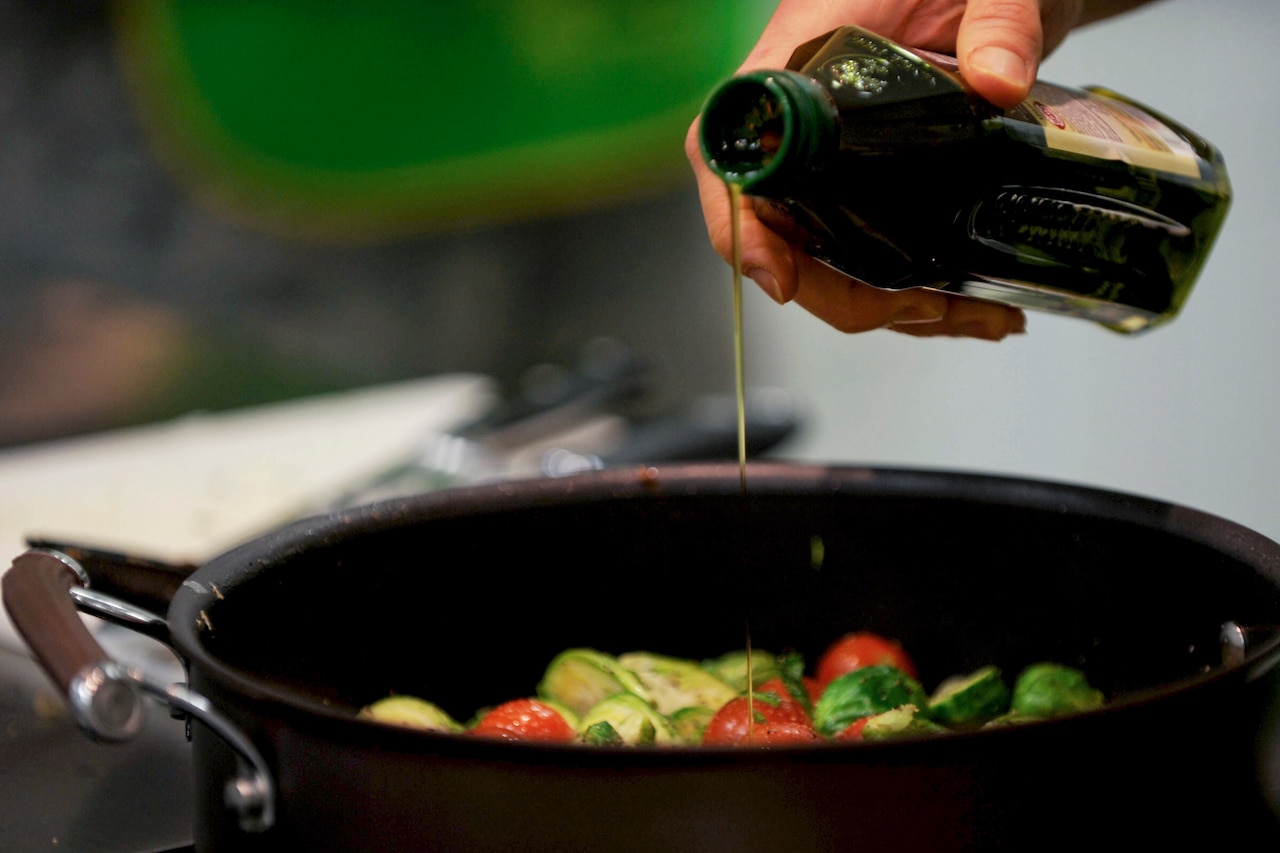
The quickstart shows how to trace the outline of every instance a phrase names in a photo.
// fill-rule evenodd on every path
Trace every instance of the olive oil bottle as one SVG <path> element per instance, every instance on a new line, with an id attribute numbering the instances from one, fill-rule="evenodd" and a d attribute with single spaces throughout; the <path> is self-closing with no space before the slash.
<path id="1" fill-rule="evenodd" d="M 752 198 L 759 218 L 816 258 L 862 282 L 882 288 L 928 287 L 1028 308 L 1087 318 L 1119 332 L 1135 333 L 1169 321 L 1180 311 L 1195 282 L 1229 208 L 1231 189 L 1221 154 L 1212 144 L 1165 116 L 1103 88 L 1074 89 L 1038 82 L 1023 104 L 1004 112 L 974 95 L 960 78 L 954 57 L 904 47 L 859 28 L 847 26 L 797 48 L 785 69 L 752 72 L 731 78 L 710 94 L 700 118 L 703 157 L 714 172 Z"/>

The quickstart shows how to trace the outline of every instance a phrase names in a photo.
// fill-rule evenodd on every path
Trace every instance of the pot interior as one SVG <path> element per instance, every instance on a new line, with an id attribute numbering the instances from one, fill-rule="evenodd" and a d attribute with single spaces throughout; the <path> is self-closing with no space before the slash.
<path id="1" fill-rule="evenodd" d="M 1010 677 L 1031 661 L 1052 660 L 1080 666 L 1114 704 L 1203 675 L 1221 665 L 1219 633 L 1223 621 L 1280 626 L 1280 545 L 1222 519 L 1156 501 L 1077 487 L 956 473 L 761 465 L 751 468 L 746 496 L 739 493 L 736 466 L 677 466 L 652 472 L 608 471 L 574 478 L 480 487 L 393 501 L 291 526 L 203 566 L 195 579 L 219 587 L 218 599 L 179 592 L 169 614 L 180 648 L 206 666 L 332 713 L 344 713 L 393 692 L 428 697 L 463 721 L 480 707 L 532 693 L 547 663 L 560 650 L 580 645 L 616 653 L 640 649 L 685 657 L 708 657 L 745 646 L 800 651 L 812 666 L 824 646 L 845 631 L 866 629 L 900 639 L 915 659 L 927 690 L 946 677 L 993 662 Z"/>

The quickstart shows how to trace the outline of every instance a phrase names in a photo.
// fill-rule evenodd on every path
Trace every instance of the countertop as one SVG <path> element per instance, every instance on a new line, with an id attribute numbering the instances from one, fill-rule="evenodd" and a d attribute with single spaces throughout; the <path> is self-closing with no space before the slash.
<path id="1" fill-rule="evenodd" d="M 447 430 L 483 412 L 495 399 L 491 381 L 478 375 L 450 375 L 222 414 L 195 414 L 170 422 L 0 452 L 0 564 L 6 569 L 31 535 L 129 552 L 172 561 L 198 562 L 309 510 L 382 466 L 401 460 L 433 431 Z M 148 718 L 139 737 L 125 744 L 94 744 L 81 732 L 3 613 L 0 626 L 0 849 L 139 853 L 190 849 L 193 794 L 189 751 L 183 725 L 158 704 L 148 702 Z M 165 646 L 130 631 L 84 617 L 113 658 L 140 667 L 161 684 L 182 679 L 181 665 Z"/>

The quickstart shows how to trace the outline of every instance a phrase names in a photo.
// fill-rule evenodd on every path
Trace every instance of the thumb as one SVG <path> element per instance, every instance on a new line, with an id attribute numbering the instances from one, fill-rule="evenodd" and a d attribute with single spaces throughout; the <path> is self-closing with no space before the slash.
<path id="1" fill-rule="evenodd" d="M 1026 97 L 1035 79 L 1043 52 L 1044 43 L 1039 1 L 1034 0 L 974 0 L 967 5 L 957 35 L 956 52 L 961 74 L 976 93 L 999 107 L 1012 107 Z"/>

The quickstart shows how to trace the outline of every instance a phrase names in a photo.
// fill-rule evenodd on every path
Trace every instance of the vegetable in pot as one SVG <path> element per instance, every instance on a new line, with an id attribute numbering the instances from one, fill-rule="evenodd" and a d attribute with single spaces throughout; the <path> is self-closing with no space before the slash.
<path id="1" fill-rule="evenodd" d="M 896 666 L 885 664 L 879 664 L 860 668 L 843 674 L 829 683 L 814 706 L 814 724 L 819 733 L 832 737 L 858 719 L 882 713 L 904 705 L 927 706 L 928 697 L 920 683 Z"/>
<path id="2" fill-rule="evenodd" d="M 691 706 L 718 709 L 740 692 L 693 661 L 645 652 L 630 652 L 617 657 L 617 663 L 635 674 L 647 690 L 654 706 L 665 716 Z"/>
<path id="3" fill-rule="evenodd" d="M 578 734 L 569 718 L 555 705 L 532 698 L 520 698 L 503 703 L 481 715 L 478 721 L 465 731 L 469 735 L 510 740 L 533 740 L 563 742 L 573 742 Z"/>
<path id="4" fill-rule="evenodd" d="M 600 722 L 608 723 L 624 744 L 633 746 L 650 744 L 664 746 L 672 745 L 680 742 L 678 731 L 668 718 L 661 713 L 649 702 L 634 693 L 621 692 L 602 700 L 584 714 L 579 724 L 579 730 L 585 732 Z"/>
<path id="5" fill-rule="evenodd" d="M 977 728 L 1008 712 L 1011 700 L 1011 692 L 998 667 L 987 665 L 965 676 L 954 676 L 944 680 L 930 697 L 926 711 L 929 718 L 946 726 L 962 729 Z"/>
<path id="6" fill-rule="evenodd" d="M 748 658 L 748 650 L 742 649 L 728 652 L 718 657 L 702 661 L 701 666 L 718 678 L 731 686 L 738 692 L 745 692 L 747 688 Z M 751 649 L 750 654 L 750 669 L 753 686 L 757 687 L 782 673 L 778 655 L 759 649 Z"/>
<path id="7" fill-rule="evenodd" d="M 924 716 L 914 704 L 906 704 L 866 718 L 860 727 L 861 739 L 870 741 L 909 737 L 916 737 L 946 733 L 950 729 Z"/>
<path id="8" fill-rule="evenodd" d="M 361 717 L 385 723 L 448 733 L 461 732 L 464 727 L 436 704 L 413 696 L 395 695 L 384 698 L 362 708 L 359 713 Z"/>
<path id="9" fill-rule="evenodd" d="M 788 727 L 799 725 L 812 730 L 813 726 L 808 709 L 795 697 L 781 677 L 765 682 L 749 696 L 739 695 L 719 709 L 711 719 L 703 733 L 702 743 L 709 745 L 737 745 L 751 740 L 758 729 L 762 730 L 777 727 Z"/>
<path id="10" fill-rule="evenodd" d="M 745 649 L 701 661 L 638 650 L 616 656 L 590 648 L 571 648 L 555 656 L 536 685 L 536 694 L 481 711 L 468 725 L 460 725 L 438 707 L 417 697 L 394 696 L 374 702 L 360 711 L 362 717 L 381 722 L 509 739 L 537 739 L 604 747 L 709 745 L 770 747 L 796 744 L 919 737 L 1027 722 L 1099 707 L 1105 698 L 1078 669 L 1045 661 L 1023 669 L 1011 691 L 994 664 L 942 680 L 930 696 L 914 675 L 914 665 L 904 652 L 890 663 L 875 655 L 853 659 L 850 636 L 863 647 L 901 649 L 895 641 L 860 632 L 846 635 L 830 645 L 821 660 L 846 668 L 823 688 L 817 675 L 806 673 L 803 656 L 752 651 L 752 691 L 748 694 Z"/>
<path id="11" fill-rule="evenodd" d="M 1054 717 L 1102 707 L 1105 700 L 1102 692 L 1090 685 L 1084 673 L 1078 669 L 1053 662 L 1041 662 L 1030 665 L 1022 671 L 1016 680 L 1012 693 L 1011 710 L 1014 714 L 1025 717 L 1042 718 Z"/>
<path id="12" fill-rule="evenodd" d="M 560 703 L 578 715 L 583 715 L 598 703 L 611 696 L 621 692 L 633 693 L 646 701 L 651 701 L 651 696 L 637 675 L 620 664 L 614 656 L 593 649 L 576 648 L 561 652 L 550 663 L 536 689 L 536 694 L 540 698 Z"/>

